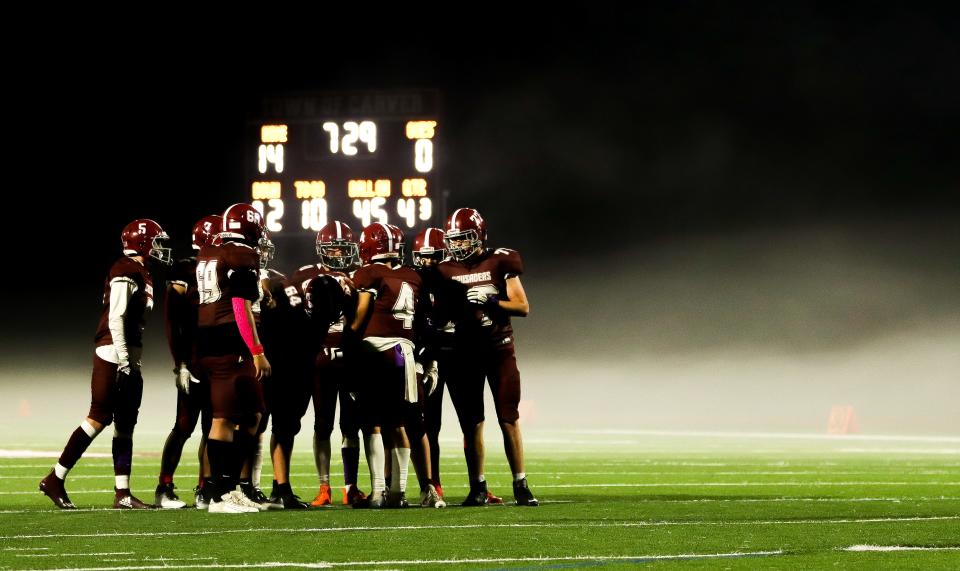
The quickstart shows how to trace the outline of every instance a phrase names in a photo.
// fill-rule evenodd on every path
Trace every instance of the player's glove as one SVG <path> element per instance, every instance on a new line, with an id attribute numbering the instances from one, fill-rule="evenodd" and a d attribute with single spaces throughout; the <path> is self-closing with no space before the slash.
<path id="1" fill-rule="evenodd" d="M 199 382 L 200 381 L 193 376 L 185 363 L 181 363 L 179 366 L 173 369 L 175 377 L 175 384 L 179 391 L 186 395 L 189 395 L 190 389 L 190 384 Z"/>
<path id="2" fill-rule="evenodd" d="M 424 375 L 424 388 L 427 396 L 430 396 L 434 393 L 438 386 L 439 377 L 437 361 L 434 360 L 429 362 Z"/>
<path id="3" fill-rule="evenodd" d="M 479 289 L 472 288 L 467 291 L 466 296 L 468 303 L 486 308 L 494 305 L 498 305 L 498 299 L 496 295 L 488 294 L 479 290 Z"/>

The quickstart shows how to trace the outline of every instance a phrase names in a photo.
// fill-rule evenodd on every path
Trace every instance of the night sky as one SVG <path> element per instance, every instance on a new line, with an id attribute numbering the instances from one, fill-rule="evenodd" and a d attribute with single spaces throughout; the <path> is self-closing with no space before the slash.
<path id="1" fill-rule="evenodd" d="M 585 356 L 633 355 L 640 351 L 694 352 L 731 346 L 794 352 L 830 350 L 918 326 L 959 323 L 960 185 L 960 44 L 955 17 L 930 11 L 851 6 L 831 11 L 808 7 L 669 4 L 662 6 L 518 19 L 501 6 L 496 14 L 477 15 L 468 33 L 453 21 L 420 17 L 415 22 L 345 26 L 340 15 L 319 15 L 286 29 L 269 17 L 270 35 L 250 24 L 226 29 L 199 23 L 58 35 L 56 55 L 12 64 L 6 132 L 15 133 L 13 211 L 32 231 L 3 235 L 14 254 L 14 277 L 3 281 L 10 326 L 4 328 L 4 367 L 31 367 L 46 346 L 70 348 L 71 364 L 88 362 L 104 273 L 119 251 L 119 230 L 134 217 L 154 217 L 172 236 L 182 256 L 194 220 L 245 198 L 243 129 L 247 115 L 264 94 L 298 90 L 436 88 L 445 94 L 446 177 L 454 206 L 475 206 L 487 217 L 493 245 L 515 247 L 525 255 L 533 314 L 524 324 L 529 352 L 545 359 L 559 348 Z M 161 315 L 154 315 L 149 328 L 162 332 Z"/>

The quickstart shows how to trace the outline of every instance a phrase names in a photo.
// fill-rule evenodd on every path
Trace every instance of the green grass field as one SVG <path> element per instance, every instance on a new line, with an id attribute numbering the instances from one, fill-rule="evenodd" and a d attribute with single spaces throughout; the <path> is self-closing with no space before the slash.
<path id="1" fill-rule="evenodd" d="M 529 481 L 543 504 L 537 508 L 504 507 L 365 511 L 339 507 L 304 511 L 217 516 L 189 509 L 174 511 L 124 512 L 103 509 L 112 503 L 112 470 L 108 457 L 86 457 L 70 475 L 67 488 L 80 510 L 60 513 L 35 487 L 55 459 L 0 457 L 0 569 L 323 568 L 376 569 L 471 569 L 684 567 L 689 568 L 887 568 L 960 569 L 960 447 L 957 439 L 922 441 L 681 436 L 634 433 L 608 434 L 552 433 L 529 436 L 527 445 Z M 467 491 L 462 459 L 453 440 L 444 449 L 444 488 L 448 502 L 458 504 Z M 140 451 L 134 463 L 133 490 L 144 500 L 151 499 L 159 460 L 157 450 Z M 313 498 L 316 483 L 307 439 L 299 439 L 292 483 L 304 499 Z M 510 497 L 510 477 L 501 451 L 490 444 L 487 475 L 492 491 Z M 182 492 L 189 497 L 197 462 L 186 458 L 177 477 Z M 853 546 L 910 547 L 915 549 L 891 551 L 852 551 Z M 62 441 L 31 443 L 30 449 L 54 451 Z M 107 454 L 110 438 L 100 438 L 90 452 Z M 363 464 L 361 482 L 369 489 Z"/>

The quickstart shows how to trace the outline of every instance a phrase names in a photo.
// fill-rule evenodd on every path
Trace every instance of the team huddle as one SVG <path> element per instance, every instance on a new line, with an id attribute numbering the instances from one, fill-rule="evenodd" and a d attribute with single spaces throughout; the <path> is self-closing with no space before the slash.
<path id="1" fill-rule="evenodd" d="M 103 308 L 97 330 L 89 413 L 70 437 L 56 465 L 38 486 L 60 509 L 75 509 L 64 488 L 67 475 L 99 432 L 113 423 L 114 509 L 184 508 L 172 482 L 186 441 L 201 424 L 196 507 L 216 514 L 329 506 L 334 502 L 330 484 L 331 438 L 338 404 L 344 482 L 342 503 L 358 508 L 409 507 L 406 490 L 410 462 L 419 485 L 419 506 L 446 507 L 440 476 L 439 436 L 443 395 L 448 388 L 462 430 L 470 490 L 462 506 L 504 503 L 488 489 L 484 474 L 484 385 L 490 385 L 513 479 L 516 505 L 539 505 L 527 485 L 519 420 L 520 385 L 510 316 L 526 316 L 530 308 L 520 280 L 524 265 L 516 250 L 487 248 L 486 223 L 475 209 L 454 210 L 444 229 L 426 228 L 413 239 L 412 266 L 405 265 L 406 241 L 398 226 L 370 223 L 357 238 L 348 225 L 333 220 L 316 234 L 317 261 L 286 276 L 268 266 L 276 254 L 258 210 L 242 202 L 195 223 L 191 243 L 196 255 L 173 263 L 166 232 L 153 220 L 137 219 L 122 230 L 123 255 L 113 264 L 105 282 Z M 165 323 L 178 391 L 176 421 L 164 445 L 154 504 L 144 503 L 130 492 L 133 439 L 144 382 L 140 372 L 145 317 L 155 303 L 150 262 L 171 266 L 166 284 Z M 294 441 L 312 399 L 315 414 L 313 445 L 320 490 L 309 505 L 293 493 L 289 478 Z M 267 425 L 272 429 L 266 448 L 273 467 L 273 483 L 269 496 L 259 486 Z M 370 473 L 369 495 L 360 490 L 358 478 L 361 441 Z"/>

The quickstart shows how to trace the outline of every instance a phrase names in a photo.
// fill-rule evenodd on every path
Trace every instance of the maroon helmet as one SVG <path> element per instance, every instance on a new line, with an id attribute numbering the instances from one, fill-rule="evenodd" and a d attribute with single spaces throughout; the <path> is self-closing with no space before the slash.
<path id="1" fill-rule="evenodd" d="M 162 240 L 169 240 L 169 236 L 165 233 L 158 223 L 150 219 L 136 219 L 125 226 L 122 232 L 121 239 L 124 254 L 130 256 L 152 257 L 169 266 L 172 262 L 171 248 L 163 246 Z"/>
<path id="2" fill-rule="evenodd" d="M 365 227 L 361 233 L 359 244 L 359 255 L 364 264 L 368 264 L 374 261 L 382 259 L 391 259 L 400 260 L 400 253 L 401 242 L 397 240 L 397 235 L 389 225 L 377 222 Z"/>
<path id="3" fill-rule="evenodd" d="M 328 268 L 336 270 L 348 270 L 358 261 L 358 246 L 353 231 L 347 224 L 339 221 L 331 221 L 318 232 L 316 238 L 316 251 L 321 260 L 322 264 Z"/>
<path id="4" fill-rule="evenodd" d="M 222 216 L 214 214 L 203 217 L 194 225 L 192 232 L 192 249 L 197 250 L 210 243 L 213 237 L 221 231 L 223 225 Z"/>
<path id="5" fill-rule="evenodd" d="M 486 224 L 479 212 L 471 208 L 460 208 L 452 213 L 446 225 L 444 240 L 451 256 L 458 261 L 465 260 L 482 249 L 487 239 L 487 233 Z M 466 245 L 462 243 L 468 241 Z"/>
<path id="6" fill-rule="evenodd" d="M 387 225 L 390 229 L 394 239 L 397 245 L 397 249 L 401 263 L 404 261 L 406 252 L 406 246 L 404 234 L 398 226 L 388 223 Z"/>
<path id="7" fill-rule="evenodd" d="M 248 203 L 237 203 L 227 208 L 223 215 L 222 231 L 219 237 L 237 239 L 252 247 L 257 247 L 264 232 L 264 222 L 261 213 Z"/>
<path id="8" fill-rule="evenodd" d="M 430 260 L 437 262 L 441 261 L 445 257 L 446 252 L 443 229 L 429 227 L 420 231 L 414 239 L 413 251 L 412 252 L 414 265 L 419 266 L 425 265 L 425 261 Z"/>

